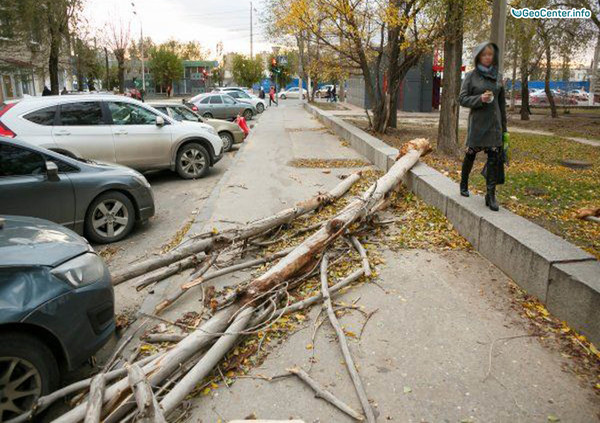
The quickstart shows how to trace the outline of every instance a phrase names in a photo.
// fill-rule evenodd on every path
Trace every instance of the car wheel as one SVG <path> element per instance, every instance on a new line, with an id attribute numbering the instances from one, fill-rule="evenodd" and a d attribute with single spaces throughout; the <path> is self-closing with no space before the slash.
<path id="1" fill-rule="evenodd" d="M 220 132 L 219 135 L 221 139 L 223 142 L 223 151 L 227 152 L 228 151 L 232 148 L 234 142 L 234 138 L 233 137 L 230 133 L 226 132 Z"/>
<path id="2" fill-rule="evenodd" d="M 252 110 L 248 109 L 246 109 L 243 113 L 243 117 L 248 121 L 252 119 L 253 118 L 253 114 Z"/>
<path id="3" fill-rule="evenodd" d="M 85 221 L 86 236 L 92 241 L 96 243 L 109 243 L 119 241 L 128 235 L 133 228 L 135 221 L 135 209 L 130 199 L 125 195 L 116 191 L 110 191 L 102 194 L 95 199 L 89 206 Z"/>
<path id="4" fill-rule="evenodd" d="M 213 117 L 213 115 L 212 114 L 207 112 L 208 113 L 204 113 L 202 116 L 206 119 L 212 119 Z"/>
<path id="5" fill-rule="evenodd" d="M 190 143 L 181 147 L 177 154 L 177 161 L 176 166 L 178 174 L 185 179 L 194 179 L 203 177 L 208 172 L 210 164 L 210 160 L 209 155 L 205 148 L 196 143 Z"/>
<path id="6" fill-rule="evenodd" d="M 320 92 L 317 91 L 315 94 L 316 99 L 317 98 L 320 98 L 321 96 Z"/>
<path id="7" fill-rule="evenodd" d="M 280 97 L 280 98 L 285 100 L 287 98 L 285 94 L 281 94 Z"/>
<path id="8" fill-rule="evenodd" d="M 264 105 L 262 103 L 258 103 L 256 107 L 258 113 L 263 113 L 264 111 Z"/>
<path id="9" fill-rule="evenodd" d="M 0 422 L 5 422 L 31 409 L 39 397 L 54 391 L 59 386 L 60 376 L 56 360 L 51 350 L 42 342 L 35 337 L 20 333 L 2 333 L 2 341 L 0 345 Z"/>

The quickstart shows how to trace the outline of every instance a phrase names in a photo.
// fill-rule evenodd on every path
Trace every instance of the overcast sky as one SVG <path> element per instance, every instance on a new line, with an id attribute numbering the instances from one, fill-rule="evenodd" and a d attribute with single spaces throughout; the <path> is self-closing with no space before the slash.
<path id="1" fill-rule="evenodd" d="M 158 43 L 174 38 L 182 41 L 197 40 L 214 55 L 217 43 L 222 40 L 225 53 L 233 51 L 249 54 L 250 50 L 250 1 L 246 0 L 133 0 L 138 16 L 142 19 L 144 36 L 149 36 Z M 84 12 L 93 26 L 102 27 L 106 22 L 120 20 L 125 23 L 131 22 L 132 37 L 139 39 L 140 27 L 139 19 L 134 15 L 131 0 L 86 0 Z M 253 14 L 254 32 L 254 53 L 272 49 L 266 40 L 260 25 L 259 15 L 263 9 L 263 0 L 253 0 L 253 6 L 256 10 Z"/>

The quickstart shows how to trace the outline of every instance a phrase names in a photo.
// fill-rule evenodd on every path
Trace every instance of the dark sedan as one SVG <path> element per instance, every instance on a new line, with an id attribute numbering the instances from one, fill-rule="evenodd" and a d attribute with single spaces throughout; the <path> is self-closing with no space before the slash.
<path id="1" fill-rule="evenodd" d="M 124 238 L 133 228 L 136 221 L 144 221 L 154 215 L 155 208 L 151 187 L 143 175 L 131 169 L 122 166 L 75 159 L 13 139 L 0 138 L 0 214 L 21 215 L 44 218 L 71 228 L 96 243 L 105 243 L 114 242 Z"/>
<path id="2" fill-rule="evenodd" d="M 101 348 L 115 330 L 114 311 L 114 295 L 109 272 L 101 258 L 97 256 L 85 239 L 60 225 L 44 220 L 20 216 L 0 216 L 0 340 L 0 422 L 9 420 L 31 409 L 38 397 L 49 393 L 58 388 L 62 372 L 76 369 L 87 359 Z"/>

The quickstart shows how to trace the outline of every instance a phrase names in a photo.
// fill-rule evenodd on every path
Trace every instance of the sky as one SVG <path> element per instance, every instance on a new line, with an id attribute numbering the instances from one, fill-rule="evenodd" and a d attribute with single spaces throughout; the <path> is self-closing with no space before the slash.
<path id="1" fill-rule="evenodd" d="M 130 22 L 132 37 L 138 39 L 140 35 L 140 19 L 143 26 L 144 37 L 148 36 L 158 43 L 174 38 L 182 41 L 199 40 L 204 48 L 210 49 L 213 58 L 215 54 L 217 43 L 222 40 L 224 53 L 235 51 L 246 54 L 250 53 L 250 0 L 133 0 L 138 18 L 133 14 L 134 8 L 131 0 L 86 0 L 84 4 L 84 14 L 93 27 L 100 28 L 110 21 Z M 271 45 L 266 39 L 261 27 L 259 16 L 264 7 L 263 0 L 253 0 L 253 27 L 254 53 L 272 49 Z"/>

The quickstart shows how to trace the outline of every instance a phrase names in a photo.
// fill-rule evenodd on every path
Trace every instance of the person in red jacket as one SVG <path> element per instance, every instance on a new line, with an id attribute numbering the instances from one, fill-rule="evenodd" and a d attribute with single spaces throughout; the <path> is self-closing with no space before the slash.
<path id="1" fill-rule="evenodd" d="M 269 106 L 271 106 L 273 102 L 274 103 L 278 106 L 278 103 L 276 99 L 276 93 L 274 85 L 273 87 L 272 85 L 269 91 Z"/>

